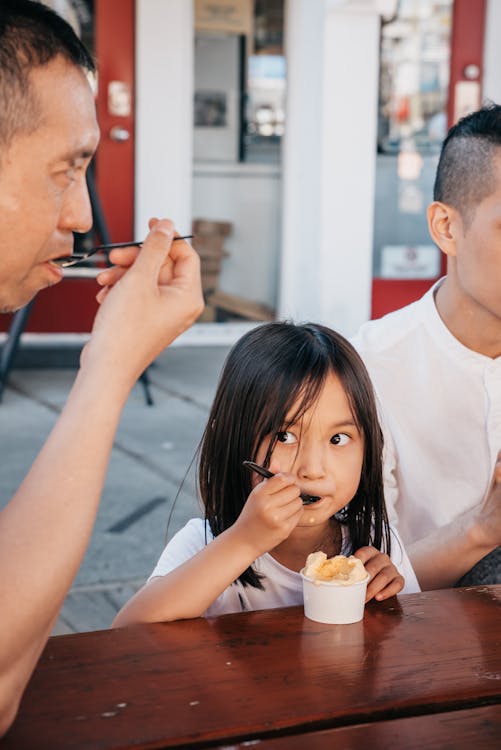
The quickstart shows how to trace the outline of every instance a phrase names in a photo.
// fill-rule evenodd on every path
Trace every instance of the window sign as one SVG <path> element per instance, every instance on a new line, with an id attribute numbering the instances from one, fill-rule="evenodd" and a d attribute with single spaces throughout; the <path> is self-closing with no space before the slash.
<path id="1" fill-rule="evenodd" d="M 418 245 L 414 246 L 396 245 L 387 245 L 382 248 L 382 257 L 380 277 L 388 279 L 434 279 L 440 274 L 440 252 L 435 245 Z"/>
<path id="2" fill-rule="evenodd" d="M 195 0 L 195 26 L 197 31 L 204 31 L 230 33 L 248 35 L 252 33 L 253 27 L 253 4 L 252 0 Z"/>

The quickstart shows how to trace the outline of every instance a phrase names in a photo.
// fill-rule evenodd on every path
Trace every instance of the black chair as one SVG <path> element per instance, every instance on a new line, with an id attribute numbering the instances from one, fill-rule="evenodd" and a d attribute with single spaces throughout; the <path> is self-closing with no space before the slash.
<path id="1" fill-rule="evenodd" d="M 7 380 L 18 348 L 21 335 L 25 328 L 31 309 L 33 301 L 15 313 L 8 331 L 6 340 L 0 351 L 0 403 L 1 403 Z"/>

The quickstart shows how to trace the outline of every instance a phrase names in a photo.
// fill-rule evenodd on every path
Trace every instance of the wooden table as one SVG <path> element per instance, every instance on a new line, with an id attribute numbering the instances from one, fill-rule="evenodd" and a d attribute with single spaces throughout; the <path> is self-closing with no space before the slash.
<path id="1" fill-rule="evenodd" d="M 129 748 L 198 747 L 233 745 L 254 738 L 263 739 L 262 748 L 333 747 L 323 730 L 363 737 L 391 737 L 399 721 L 412 738 L 415 716 L 434 738 L 461 719 L 476 730 L 475 748 L 487 747 L 493 719 L 499 724 L 501 705 L 501 585 L 421 593 L 368 604 L 363 622 L 350 625 L 324 625 L 307 620 L 299 607 L 65 636 L 51 638 L 25 694 L 17 720 L 6 738 L 0 742 L 0 750 L 107 750 Z M 407 747 L 393 742 L 388 747 Z"/>
<path id="2" fill-rule="evenodd" d="M 307 734 L 298 734 L 259 741 L 259 750 L 445 750 L 485 750 L 490 748 L 498 750 L 501 743 L 501 705 L 498 705 L 406 718 L 373 722 L 360 725 L 311 732 Z M 249 748 L 249 743 L 231 744 L 231 750 L 244 750 Z M 226 744 L 225 750 L 230 750 Z"/>

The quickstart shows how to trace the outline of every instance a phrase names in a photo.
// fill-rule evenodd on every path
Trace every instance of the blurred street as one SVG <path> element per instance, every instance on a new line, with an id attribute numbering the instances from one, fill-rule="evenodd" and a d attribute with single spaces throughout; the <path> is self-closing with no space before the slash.
<path id="1" fill-rule="evenodd" d="M 136 385 L 124 410 L 115 442 L 99 512 L 90 545 L 78 575 L 62 609 L 55 634 L 107 628 L 117 610 L 145 580 L 152 570 L 166 542 L 189 518 L 201 514 L 194 490 L 194 472 L 189 470 L 206 421 L 221 367 L 229 346 L 174 346 L 163 353 L 149 370 L 154 405 L 147 407 L 141 382 Z M 30 369 L 13 369 L 0 408 L 0 504 L 5 504 L 19 485 L 59 414 L 75 376 L 75 369 Z"/>

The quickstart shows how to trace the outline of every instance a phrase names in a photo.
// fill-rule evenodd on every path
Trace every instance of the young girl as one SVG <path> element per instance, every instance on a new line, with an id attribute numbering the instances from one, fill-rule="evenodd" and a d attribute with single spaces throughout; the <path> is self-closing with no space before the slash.
<path id="1" fill-rule="evenodd" d="M 401 591 L 419 591 L 419 586 L 396 532 L 390 529 L 385 512 L 382 477 L 382 438 L 373 391 L 365 366 L 351 345 L 340 335 L 327 328 L 312 324 L 269 323 L 252 330 L 237 343 L 228 356 L 201 444 L 199 467 L 199 484 L 206 519 L 192 519 L 167 544 L 148 583 L 126 604 L 114 621 L 114 627 L 137 622 L 166 621 L 240 611 L 302 604 L 302 582 L 299 573 L 310 553 L 321 549 L 329 556 L 354 553 L 364 563 L 371 576 L 366 597 L 381 600 Z M 242 464 L 247 459 L 269 468 L 276 475 L 264 481 Z M 304 506 L 299 492 L 321 498 L 316 502 Z"/>

